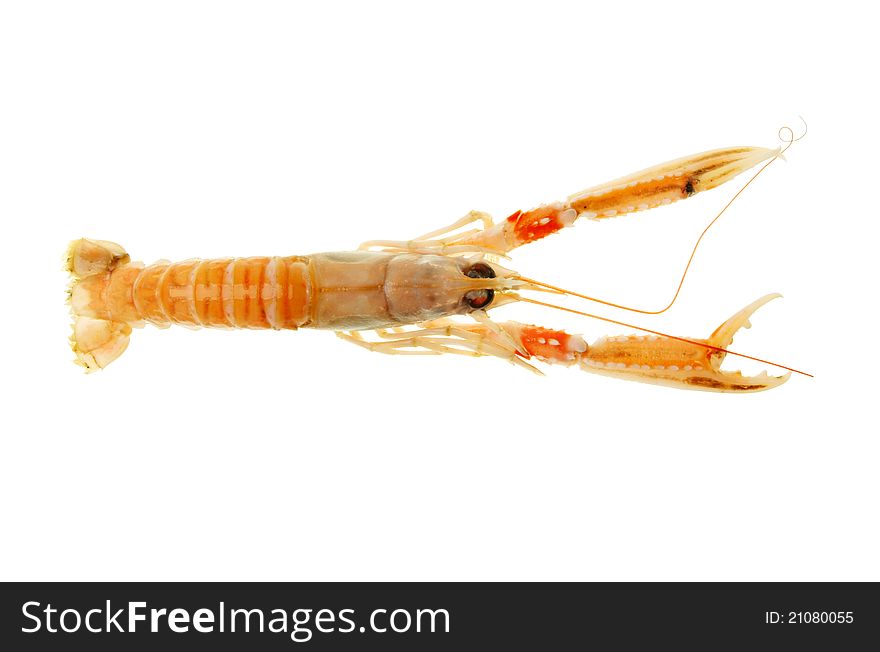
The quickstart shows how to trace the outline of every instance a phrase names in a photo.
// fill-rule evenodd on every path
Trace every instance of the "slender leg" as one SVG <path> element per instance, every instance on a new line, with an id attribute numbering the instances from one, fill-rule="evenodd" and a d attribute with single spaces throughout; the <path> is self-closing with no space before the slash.
<path id="1" fill-rule="evenodd" d="M 427 322 L 414 329 L 377 330 L 372 332 L 377 339 L 366 339 L 360 331 L 338 331 L 337 335 L 341 338 L 374 352 L 397 355 L 429 355 L 454 354 L 474 357 L 491 356 L 498 357 L 542 375 L 540 371 L 531 365 L 518 353 L 511 337 L 502 331 L 501 335 L 481 323 L 479 328 L 471 330 L 447 319 L 433 322 Z"/>
<path id="2" fill-rule="evenodd" d="M 377 248 L 388 251 L 449 254 L 454 253 L 483 252 L 492 253 L 484 247 L 474 246 L 459 247 L 459 242 L 475 237 L 480 233 L 493 226 L 493 220 L 489 214 L 479 211 L 472 211 L 463 217 L 449 225 L 407 241 L 385 240 L 375 240 L 364 242 L 359 246 L 358 250 L 367 250 Z M 482 222 L 482 229 L 470 229 L 464 232 L 454 233 L 460 229 L 476 222 Z"/>

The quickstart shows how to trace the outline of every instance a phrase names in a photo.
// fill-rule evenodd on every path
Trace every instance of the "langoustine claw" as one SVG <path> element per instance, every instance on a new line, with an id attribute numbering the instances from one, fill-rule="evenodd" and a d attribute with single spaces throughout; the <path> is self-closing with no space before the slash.
<path id="1" fill-rule="evenodd" d="M 599 185 L 569 196 L 566 201 L 550 204 L 528 211 L 517 211 L 506 219 L 475 234 L 448 240 L 448 244 L 477 246 L 493 252 L 506 253 L 520 246 L 536 241 L 574 224 L 578 218 L 601 220 L 646 210 L 676 202 L 717 187 L 758 164 L 778 156 L 781 150 L 744 146 L 717 149 L 663 163 L 613 181 Z"/>
<path id="2" fill-rule="evenodd" d="M 745 376 L 739 371 L 732 372 L 720 370 L 727 353 L 717 349 L 728 349 L 738 329 L 751 327 L 749 318 L 758 309 L 781 294 L 768 294 L 739 311 L 718 327 L 708 339 L 677 339 L 652 335 L 634 335 L 601 338 L 589 346 L 581 336 L 541 327 L 513 322 L 504 322 L 499 325 L 528 355 L 544 362 L 567 365 L 577 365 L 587 371 L 618 378 L 685 389 L 724 392 L 756 392 L 776 387 L 787 381 L 791 374 L 772 376 L 764 372 L 756 376 Z"/>

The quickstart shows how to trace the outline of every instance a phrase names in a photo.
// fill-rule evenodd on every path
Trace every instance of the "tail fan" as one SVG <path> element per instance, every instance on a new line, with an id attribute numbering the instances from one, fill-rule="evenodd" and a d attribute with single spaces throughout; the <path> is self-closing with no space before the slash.
<path id="1" fill-rule="evenodd" d="M 69 292 L 69 302 L 74 321 L 70 342 L 78 363 L 90 372 L 103 368 L 122 354 L 127 347 L 132 329 L 127 320 L 114 320 L 112 312 L 112 294 L 111 271 L 130 264 L 130 258 L 121 246 L 108 241 L 81 239 L 72 242 L 68 247 L 65 259 L 65 268 L 72 276 Z"/>

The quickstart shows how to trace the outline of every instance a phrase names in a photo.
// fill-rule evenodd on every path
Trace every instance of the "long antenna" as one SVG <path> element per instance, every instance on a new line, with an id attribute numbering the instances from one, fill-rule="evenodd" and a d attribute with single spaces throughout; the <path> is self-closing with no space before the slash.
<path id="1" fill-rule="evenodd" d="M 594 314 L 580 311 L 520 296 L 517 298 L 521 301 L 555 309 L 599 320 L 663 337 L 706 348 L 712 350 L 744 358 L 783 369 L 812 378 L 814 375 L 778 363 L 733 351 L 706 343 L 682 337 L 676 336 Z"/>
<path id="2" fill-rule="evenodd" d="M 807 133 L 807 126 L 805 121 L 801 118 L 804 123 L 804 132 L 799 136 L 794 138 L 794 132 L 790 127 L 784 126 L 779 129 L 778 136 L 780 140 L 786 144 L 777 154 L 760 168 L 733 196 L 708 224 L 700 234 L 695 243 L 685 266 L 678 285 L 672 298 L 665 307 L 659 310 L 647 310 L 630 307 L 569 290 L 543 282 L 521 276 L 516 277 L 522 281 L 551 290 L 555 292 L 577 297 L 607 306 L 642 314 L 651 315 L 661 314 L 669 310 L 678 298 L 698 248 L 705 235 L 732 204 L 759 175 L 770 165 L 778 159 L 783 157 L 784 153 L 796 142 L 803 138 Z"/>

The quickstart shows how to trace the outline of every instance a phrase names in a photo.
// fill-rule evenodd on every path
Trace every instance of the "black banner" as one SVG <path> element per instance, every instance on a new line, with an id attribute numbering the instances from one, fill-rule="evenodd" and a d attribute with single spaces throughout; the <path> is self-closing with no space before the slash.
<path id="1" fill-rule="evenodd" d="M 880 641 L 880 596 L 875 583 L 239 583 L 12 583 L 2 585 L 0 648 L 7 650 L 87 649 L 92 650 L 191 650 L 198 649 L 297 650 L 377 649 L 390 650 L 477 649 L 569 649 L 599 645 L 604 649 L 633 649 L 635 645 L 704 650 L 739 645 L 746 649 L 854 649 Z"/>

